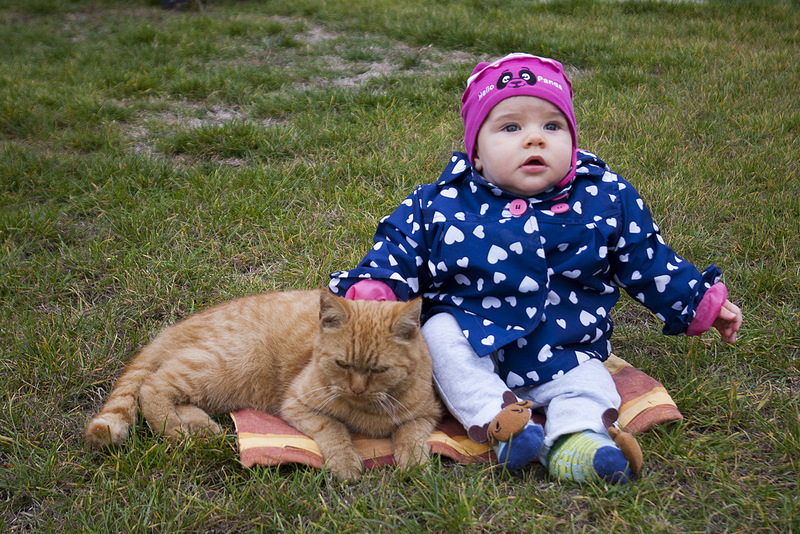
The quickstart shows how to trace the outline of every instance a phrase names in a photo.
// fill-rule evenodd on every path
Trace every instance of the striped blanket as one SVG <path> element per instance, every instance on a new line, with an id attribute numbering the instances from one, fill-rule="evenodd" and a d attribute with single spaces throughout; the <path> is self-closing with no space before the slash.
<path id="1" fill-rule="evenodd" d="M 241 463 L 247 467 L 258 465 L 271 466 L 290 463 L 303 464 L 318 468 L 322 467 L 323 459 L 316 443 L 310 438 L 297 431 L 280 418 L 257 410 L 245 409 L 231 414 L 235 424 Z M 611 373 L 622 400 L 619 419 L 620 427 L 634 434 L 643 432 L 662 422 L 679 420 L 683 418 L 671 397 L 661 383 L 617 357 L 613 355 L 604 363 Z M 464 429 L 455 419 L 448 415 L 442 421 L 429 439 L 432 452 L 462 463 L 489 462 L 495 459 L 493 450 L 486 444 L 477 443 L 468 438 Z M 353 442 L 368 469 L 393 463 L 391 442 L 390 438 L 378 439 L 357 435 L 353 435 Z M 536 413 L 534 417 L 543 423 L 543 417 Z"/>

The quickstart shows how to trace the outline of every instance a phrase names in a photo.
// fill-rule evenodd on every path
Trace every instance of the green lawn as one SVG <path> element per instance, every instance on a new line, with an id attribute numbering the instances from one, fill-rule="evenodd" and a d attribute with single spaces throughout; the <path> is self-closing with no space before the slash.
<path id="1" fill-rule="evenodd" d="M 208 0 L 174 12 L 150 0 L 6 0 L 0 4 L 0 507 L 1 532 L 560 532 L 800 532 L 800 19 L 798 1 L 732 1 L 342 0 Z M 129 356 L 164 326 L 213 303 L 259 291 L 322 286 L 331 271 L 352 267 L 369 248 L 375 225 L 419 183 L 435 180 L 453 150 L 461 149 L 460 96 L 474 63 L 514 51 L 549 55 L 565 63 L 573 79 L 580 143 L 634 183 L 652 210 L 670 244 L 700 267 L 717 263 L 746 321 L 736 346 L 722 345 L 713 333 L 697 339 L 663 337 L 656 321 L 626 297 L 616 311 L 615 352 L 665 383 L 686 419 L 641 435 L 646 465 L 643 478 L 625 487 L 553 482 L 537 465 L 514 475 L 440 460 L 404 476 L 388 468 L 372 472 L 357 484 L 339 483 L 326 473 L 300 467 L 244 469 L 238 462 L 234 436 L 176 444 L 157 439 L 141 426 L 126 446 L 107 454 L 89 453 L 80 436 L 87 418 L 99 408 Z M 232 432 L 230 417 L 218 418 Z"/>

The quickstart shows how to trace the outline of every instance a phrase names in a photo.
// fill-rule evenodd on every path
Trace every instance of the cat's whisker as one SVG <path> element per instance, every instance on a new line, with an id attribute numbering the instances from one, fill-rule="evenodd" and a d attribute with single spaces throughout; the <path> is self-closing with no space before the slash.
<path id="1" fill-rule="evenodd" d="M 317 393 L 318 392 L 323 391 L 329 388 L 329 386 L 321 386 L 323 387 L 316 388 L 305 392 L 301 394 L 291 398 L 286 399 L 287 403 L 290 402 L 301 402 L 304 398 Z"/>
<path id="2" fill-rule="evenodd" d="M 384 392 L 384 395 L 388 398 L 386 399 L 389 404 L 395 410 L 399 409 L 403 411 L 407 417 L 413 417 L 413 412 L 406 407 L 404 403 L 392 395 L 388 393 Z"/>
<path id="3" fill-rule="evenodd" d="M 375 404 L 385 412 L 392 420 L 396 425 L 400 425 L 402 422 L 397 412 L 396 408 L 403 406 L 391 401 L 390 398 L 394 398 L 391 395 L 384 393 L 376 400 Z"/>
<path id="4" fill-rule="evenodd" d="M 341 396 L 336 392 L 330 391 L 325 391 L 328 397 L 322 400 L 322 402 L 310 407 L 319 412 L 323 412 L 329 405 Z M 329 386 L 330 390 L 334 388 L 334 386 Z"/>
<path id="5" fill-rule="evenodd" d="M 294 397 L 290 399 L 287 399 L 287 403 L 292 403 L 296 402 L 305 404 L 303 401 L 307 398 L 319 394 L 320 392 L 328 398 L 324 399 L 326 404 L 330 402 L 336 398 L 337 394 L 329 391 L 334 386 L 324 386 L 307 391 L 300 395 Z"/>

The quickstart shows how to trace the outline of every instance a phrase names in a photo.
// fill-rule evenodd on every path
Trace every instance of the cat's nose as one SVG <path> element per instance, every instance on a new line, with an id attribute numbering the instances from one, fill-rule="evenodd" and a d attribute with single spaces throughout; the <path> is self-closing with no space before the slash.
<path id="1" fill-rule="evenodd" d="M 366 390 L 366 377 L 362 375 L 354 374 L 350 376 L 350 389 L 355 395 L 359 395 L 363 394 Z"/>

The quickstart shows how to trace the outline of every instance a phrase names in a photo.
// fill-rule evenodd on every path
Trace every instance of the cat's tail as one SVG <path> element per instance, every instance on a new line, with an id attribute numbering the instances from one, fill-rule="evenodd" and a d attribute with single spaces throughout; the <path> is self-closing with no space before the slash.
<path id="1" fill-rule="evenodd" d="M 136 419 L 138 409 L 139 391 L 146 377 L 151 371 L 145 367 L 135 365 L 138 358 L 134 358 L 118 379 L 106 403 L 98 413 L 90 419 L 85 428 L 84 433 L 85 442 L 89 446 L 96 449 L 121 444 L 127 439 L 129 429 Z"/>

